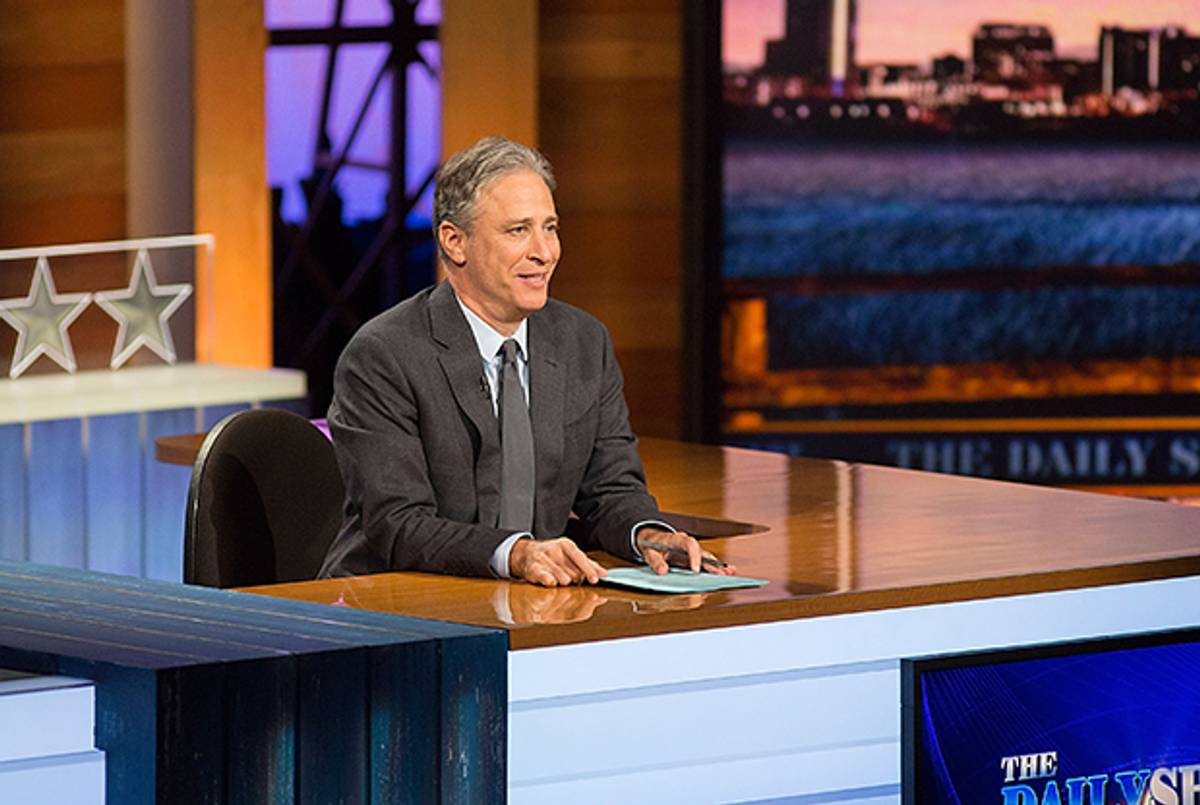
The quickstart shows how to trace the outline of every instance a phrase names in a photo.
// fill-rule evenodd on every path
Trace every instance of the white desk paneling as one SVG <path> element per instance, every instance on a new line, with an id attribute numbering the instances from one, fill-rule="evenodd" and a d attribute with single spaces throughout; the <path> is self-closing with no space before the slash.
<path id="1" fill-rule="evenodd" d="M 87 680 L 58 676 L 38 676 L 0 669 L 0 769 L 0 803 L 53 803 L 57 805 L 102 805 L 105 801 L 105 754 L 94 747 L 95 713 L 94 685 Z"/>
<path id="2" fill-rule="evenodd" d="M 510 652 L 510 799 L 516 803 L 589 802 L 721 803 L 781 800 L 796 803 L 900 802 L 900 658 L 1145 632 L 1200 624 L 1200 578 L 1186 578 L 926 606 Z"/>
<path id="3" fill-rule="evenodd" d="M 7 803 L 52 803 L 56 805 L 105 805 L 105 754 L 94 750 L 67 755 L 0 762 L 0 799 Z"/>

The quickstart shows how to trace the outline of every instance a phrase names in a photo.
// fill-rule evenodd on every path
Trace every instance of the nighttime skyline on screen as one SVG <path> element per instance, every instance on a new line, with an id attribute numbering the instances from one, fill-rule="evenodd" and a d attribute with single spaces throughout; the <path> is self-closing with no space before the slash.
<path id="1" fill-rule="evenodd" d="M 1151 121 L 1160 134 L 1175 135 L 1193 121 L 1200 96 L 1200 10 L 1184 0 L 1126 0 L 1097 9 L 1083 3 L 1010 2 L 998 12 L 982 0 L 951 5 L 922 0 L 729 0 L 724 7 L 724 99 L 729 106 L 751 111 L 733 126 L 764 130 L 786 127 L 802 130 L 833 126 L 839 133 L 876 134 L 953 132 L 1010 135 L 1037 130 L 1086 128 L 1094 136 L 1127 136 L 1128 121 L 1135 118 L 1141 134 Z M 882 102 L 878 105 L 821 107 L 822 99 Z M 791 106 L 798 99 L 814 99 L 819 105 Z"/>
<path id="2" fill-rule="evenodd" d="M 994 21 L 1047 26 L 1055 36 L 1060 56 L 1083 59 L 1096 58 L 1099 32 L 1102 27 L 1153 28 L 1172 26 L 1200 28 L 1200 9 L 1193 0 L 1119 0 L 1098 4 L 1086 1 L 1048 3 L 1043 0 L 1011 0 L 999 6 L 988 0 L 964 0 L 952 4 L 939 0 L 857 0 L 856 5 L 856 47 L 860 62 L 923 63 L 948 54 L 969 58 L 973 31 L 981 24 Z M 723 59 L 728 69 L 749 69 L 762 65 L 766 41 L 778 39 L 784 34 L 787 0 L 725 0 L 723 18 Z"/>

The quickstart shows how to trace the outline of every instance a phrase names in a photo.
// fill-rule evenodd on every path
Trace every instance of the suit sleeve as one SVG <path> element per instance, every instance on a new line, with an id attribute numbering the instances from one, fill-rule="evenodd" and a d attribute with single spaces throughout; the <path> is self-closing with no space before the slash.
<path id="1" fill-rule="evenodd" d="M 607 331 L 601 327 L 603 341 L 602 380 L 600 385 L 599 422 L 591 454 L 573 509 L 583 522 L 586 539 L 614 555 L 633 561 L 640 559 L 633 550 L 632 528 L 642 521 L 662 519 L 655 500 L 648 492 L 643 468 L 637 450 L 637 440 L 629 424 L 628 410 L 623 391 L 623 379 Z"/>
<path id="2" fill-rule="evenodd" d="M 483 525 L 460 522 L 439 516 L 436 496 L 424 450 L 421 429 L 421 401 L 393 347 L 373 335 L 360 333 L 348 346 L 336 369 L 334 399 L 330 411 L 330 426 L 347 493 L 348 518 L 358 518 L 369 556 L 368 568 L 350 566 L 350 572 L 377 572 L 383 570 L 419 570 L 463 575 L 492 576 L 489 561 L 496 547 L 509 536 L 508 532 Z M 473 469 L 468 465 L 463 469 L 469 478 Z"/>

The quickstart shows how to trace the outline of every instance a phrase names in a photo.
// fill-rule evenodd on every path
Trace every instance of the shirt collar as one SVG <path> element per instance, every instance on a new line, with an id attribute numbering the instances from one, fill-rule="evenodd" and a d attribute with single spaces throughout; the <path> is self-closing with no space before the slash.
<path id="1" fill-rule="evenodd" d="M 498 332 L 465 305 L 455 293 L 455 299 L 462 311 L 474 336 L 477 346 L 484 361 L 489 362 L 493 360 L 500 349 L 503 342 L 509 338 L 516 340 L 522 355 L 528 361 L 527 334 L 527 319 L 522 320 L 514 334 L 507 337 Z"/>

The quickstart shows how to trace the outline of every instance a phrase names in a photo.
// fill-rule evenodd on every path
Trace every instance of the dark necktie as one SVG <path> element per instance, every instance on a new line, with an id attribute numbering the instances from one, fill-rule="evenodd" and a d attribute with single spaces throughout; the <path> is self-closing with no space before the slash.
<path id="1" fill-rule="evenodd" d="M 534 448 L 528 408 L 523 393 L 517 356 L 519 348 L 514 339 L 507 339 L 501 346 L 502 363 L 498 407 L 500 422 L 502 457 L 501 480 L 501 501 L 498 527 L 514 531 L 531 531 L 533 522 L 534 488 Z"/>

